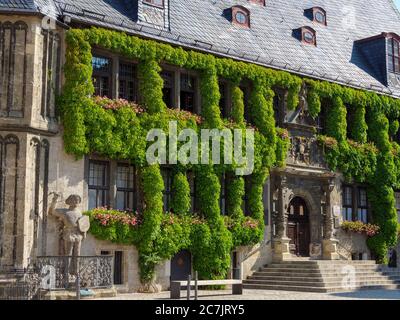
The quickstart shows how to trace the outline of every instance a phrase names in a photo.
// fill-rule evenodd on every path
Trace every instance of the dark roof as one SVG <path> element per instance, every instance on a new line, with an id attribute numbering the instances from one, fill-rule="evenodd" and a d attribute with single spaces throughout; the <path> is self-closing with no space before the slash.
<path id="1" fill-rule="evenodd" d="M 135 1 L 129 0 L 0 0 L 0 10 L 8 6 L 12 8 L 18 6 L 32 8 L 32 4 L 40 8 L 56 7 L 59 14 L 68 14 L 76 21 L 115 29 L 197 49 L 252 62 L 317 78 L 400 96 L 400 90 L 390 89 L 373 76 L 373 71 L 363 55 L 355 48 L 355 41 L 388 32 L 400 33 L 400 16 L 392 0 L 268 0 L 265 7 L 254 4 L 246 0 L 170 0 L 170 28 L 166 29 L 135 21 Z M 251 28 L 247 29 L 234 25 L 224 16 L 223 11 L 233 5 L 243 5 L 251 11 Z M 309 26 L 317 31 L 317 47 L 302 43 L 293 36 L 293 30 L 303 26 Z M 322 7 L 327 13 L 327 27 L 314 23 L 304 14 L 304 10 L 315 6 Z"/>

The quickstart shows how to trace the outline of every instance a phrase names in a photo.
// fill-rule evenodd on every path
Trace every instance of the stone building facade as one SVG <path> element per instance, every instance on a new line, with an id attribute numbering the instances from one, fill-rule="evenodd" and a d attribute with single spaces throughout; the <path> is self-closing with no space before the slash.
<path id="1" fill-rule="evenodd" d="M 80 20 L 76 12 L 66 10 L 49 19 L 55 24 L 51 29 L 44 21 L 45 14 L 28 11 L 23 13 L 16 11 L 12 12 L 0 6 L 0 159 L 1 163 L 0 180 L 0 270 L 25 268 L 38 256 L 63 255 L 58 221 L 47 215 L 50 192 L 61 193 L 64 200 L 73 193 L 82 195 L 82 209 L 87 209 L 90 205 L 88 182 L 88 158 L 78 160 L 65 153 L 62 138 L 63 128 L 57 117 L 56 96 L 62 88 L 63 78 L 62 67 L 65 61 L 65 36 L 71 17 L 76 26 L 95 24 L 90 18 Z M 341 259 L 372 259 L 365 236 L 341 231 L 340 226 L 345 205 L 344 180 L 340 172 L 331 172 L 324 161 L 321 148 L 317 144 L 315 132 L 321 129 L 318 123 L 308 117 L 307 102 L 301 103 L 296 111 L 287 111 L 285 95 L 279 95 L 275 105 L 280 112 L 276 120 L 289 131 L 291 142 L 286 168 L 274 170 L 265 185 L 264 198 L 266 227 L 264 241 L 255 247 L 239 247 L 232 254 L 232 275 L 244 279 L 262 266 L 273 261 L 284 261 L 299 256 L 328 260 Z M 90 235 L 81 248 L 83 255 L 111 254 L 118 258 L 119 278 L 116 286 L 122 291 L 137 291 L 140 286 L 138 271 L 138 253 L 135 247 L 119 245 L 97 240 Z M 129 25 L 153 27 L 158 32 L 171 30 L 170 21 L 173 1 L 165 1 L 164 7 L 149 6 L 148 1 L 137 1 L 137 6 L 129 9 L 136 13 Z M 174 264 L 170 261 L 166 261 L 157 267 L 157 282 L 164 288 L 168 287 Z M 177 75 L 183 70 L 173 69 L 175 73 L 175 93 L 172 99 L 176 105 L 180 105 L 179 82 Z M 115 58 L 112 72 L 113 96 L 117 96 L 118 71 Z M 363 186 L 350 185 L 350 189 L 359 197 L 364 194 Z M 370 211 L 368 206 L 361 205 L 365 212 L 365 219 L 369 219 Z M 109 162 L 112 172 L 116 167 L 115 162 Z M 154 33 L 155 40 L 163 37 L 158 33 Z M 112 28 L 116 26 L 101 22 Z M 400 31 L 400 20 L 396 22 Z M 137 31 L 138 36 L 145 36 Z"/>

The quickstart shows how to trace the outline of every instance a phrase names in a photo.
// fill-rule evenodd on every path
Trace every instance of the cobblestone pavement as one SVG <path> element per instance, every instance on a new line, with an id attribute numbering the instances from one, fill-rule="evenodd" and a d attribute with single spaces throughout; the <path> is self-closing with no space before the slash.
<path id="1" fill-rule="evenodd" d="M 220 291 L 199 291 L 199 300 L 389 300 L 400 300 L 400 290 L 364 290 L 355 292 L 337 293 L 312 293 L 298 292 L 282 291 L 260 290 L 244 290 L 242 295 L 232 295 L 230 290 L 222 290 Z M 157 294 L 144 294 L 140 293 L 120 294 L 116 297 L 112 298 L 102 298 L 98 300 L 164 300 L 169 299 L 169 292 L 165 291 Z M 182 300 L 186 300 L 186 291 L 182 291 L 181 295 Z"/>

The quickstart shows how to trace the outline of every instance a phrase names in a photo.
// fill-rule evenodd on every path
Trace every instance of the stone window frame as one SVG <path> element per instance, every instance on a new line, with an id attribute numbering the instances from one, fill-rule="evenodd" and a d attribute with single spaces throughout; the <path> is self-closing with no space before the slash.
<path id="1" fill-rule="evenodd" d="M 366 208 L 366 221 L 362 221 L 365 223 L 369 223 L 371 220 L 371 215 L 370 204 L 367 196 L 367 204 L 366 206 L 362 205 L 360 205 L 360 192 L 361 190 L 365 190 L 365 192 L 367 188 L 363 185 L 357 184 L 342 184 L 342 191 L 341 189 L 342 195 L 341 199 L 342 203 L 342 217 L 344 221 L 358 221 L 358 213 L 359 209 L 365 210 Z M 350 188 L 351 190 L 351 198 L 352 196 L 351 202 L 353 203 L 346 205 L 344 203 L 344 188 Z M 350 208 L 352 211 L 352 216 L 351 220 L 344 216 L 344 212 L 343 209 L 345 208 Z"/>
<path id="2" fill-rule="evenodd" d="M 132 211 L 136 211 L 141 208 L 140 203 L 140 187 L 139 176 L 137 167 L 132 164 L 126 160 L 114 160 L 108 159 L 100 156 L 94 155 L 85 157 L 85 180 L 87 199 L 87 208 L 89 208 L 89 170 L 90 162 L 98 162 L 107 163 L 108 167 L 108 190 L 106 200 L 106 207 L 112 208 L 116 208 L 117 194 L 118 189 L 117 186 L 117 167 L 120 165 L 128 165 L 133 167 L 135 171 L 134 178 L 134 186 L 135 186 L 133 199 L 134 203 L 134 208 L 133 206 Z"/>
<path id="3" fill-rule="evenodd" d="M 135 93 L 134 92 L 135 97 L 134 101 L 130 101 L 135 103 L 139 103 L 141 98 L 140 95 L 139 79 L 138 77 L 137 66 L 139 61 L 135 59 L 129 59 L 117 54 L 114 54 L 107 50 L 99 47 L 94 47 L 92 51 L 92 56 L 97 56 L 110 59 L 111 61 L 111 65 L 109 74 L 110 78 L 110 82 L 109 97 L 111 99 L 116 99 L 120 98 L 119 96 L 120 74 L 119 76 L 120 64 L 122 63 L 134 65 L 135 69 L 134 71 Z"/>
<path id="4" fill-rule="evenodd" d="M 111 187 L 110 178 L 110 165 L 109 161 L 97 159 L 89 159 L 87 167 L 87 186 L 88 204 L 87 206 L 89 210 L 100 207 L 112 207 L 110 204 L 110 191 Z M 104 175 L 102 185 L 90 185 L 90 167 L 92 164 L 104 166 L 103 170 Z M 94 208 L 90 207 L 90 190 L 96 190 L 96 205 Z M 99 192 L 102 192 L 102 196 L 101 205 L 97 202 Z"/>

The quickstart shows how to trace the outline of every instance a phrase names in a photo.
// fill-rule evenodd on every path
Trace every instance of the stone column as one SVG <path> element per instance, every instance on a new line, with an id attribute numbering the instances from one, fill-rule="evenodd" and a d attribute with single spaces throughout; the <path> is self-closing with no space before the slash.
<path id="1" fill-rule="evenodd" d="M 273 261 L 278 262 L 286 260 L 291 258 L 292 256 L 290 252 L 289 245 L 290 239 L 287 235 L 288 206 L 289 196 L 289 190 L 286 184 L 286 176 L 281 176 L 276 178 L 274 197 L 278 203 L 276 210 L 274 213 L 274 219 L 276 234 L 273 240 Z"/>
<path id="2" fill-rule="evenodd" d="M 323 190 L 325 194 L 325 201 L 324 224 L 323 249 L 323 260 L 338 260 L 339 256 L 337 252 L 337 248 L 338 240 L 334 238 L 333 233 L 333 216 L 331 202 L 331 195 L 334 188 L 334 184 L 332 178 L 323 186 Z"/>

